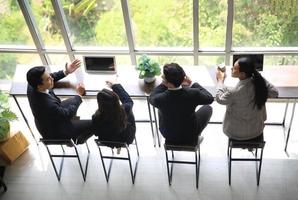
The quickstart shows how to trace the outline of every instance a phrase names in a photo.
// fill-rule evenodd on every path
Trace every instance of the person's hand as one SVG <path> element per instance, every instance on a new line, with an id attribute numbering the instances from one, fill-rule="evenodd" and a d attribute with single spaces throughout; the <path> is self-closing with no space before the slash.
<path id="1" fill-rule="evenodd" d="M 117 83 L 116 82 L 111 80 L 107 80 L 106 83 L 109 88 L 112 88 L 113 85 Z"/>
<path id="2" fill-rule="evenodd" d="M 86 94 L 85 86 L 81 83 L 80 83 L 76 86 L 76 90 L 78 94 L 78 95 L 83 96 Z"/>
<path id="3" fill-rule="evenodd" d="M 81 61 L 79 59 L 75 59 L 71 64 L 66 63 L 65 66 L 65 74 L 67 75 L 72 73 L 81 66 Z"/>
<path id="4" fill-rule="evenodd" d="M 189 87 L 191 85 L 192 81 L 188 76 L 185 76 L 183 82 L 181 84 L 182 87 Z"/>
<path id="5" fill-rule="evenodd" d="M 217 82 L 219 82 L 223 83 L 226 77 L 226 72 L 219 69 L 218 68 L 216 72 L 216 76 Z"/>

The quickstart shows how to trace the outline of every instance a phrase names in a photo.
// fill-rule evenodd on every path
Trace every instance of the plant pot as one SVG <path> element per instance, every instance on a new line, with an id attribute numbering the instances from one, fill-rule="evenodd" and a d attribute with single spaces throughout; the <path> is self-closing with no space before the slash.
<path id="1" fill-rule="evenodd" d="M 9 139 L 10 135 L 10 125 L 8 121 L 2 121 L 0 124 L 0 142 L 3 142 Z"/>
<path id="2" fill-rule="evenodd" d="M 156 77 L 154 76 L 152 77 L 144 77 L 144 82 L 147 83 L 153 83 L 156 79 Z"/>

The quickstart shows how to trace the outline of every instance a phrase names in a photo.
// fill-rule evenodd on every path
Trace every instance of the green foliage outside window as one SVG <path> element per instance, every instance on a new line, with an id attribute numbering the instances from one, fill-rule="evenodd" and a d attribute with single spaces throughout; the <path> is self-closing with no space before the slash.
<path id="1" fill-rule="evenodd" d="M 278 0 L 266 0 L 262 1 L 246 0 L 234 0 L 233 47 L 285 47 L 298 46 L 298 4 L 297 0 L 282 1 Z M 192 47 L 193 43 L 192 16 L 192 0 L 128 0 L 132 26 L 137 48 L 142 47 Z M 68 24 L 71 30 L 71 41 L 76 45 L 86 46 L 90 45 L 99 46 L 128 47 L 121 4 L 121 0 L 61 0 L 61 4 L 66 15 Z M 200 47 L 220 47 L 224 48 L 225 44 L 226 19 L 227 15 L 227 0 L 199 0 L 199 37 Z M 22 44 L 26 45 L 32 43 L 31 37 L 23 33 L 27 28 L 17 2 L 13 0 L 1 1 L 0 18 L 0 26 L 2 30 L 0 36 L 0 44 L 6 44 L 11 41 L 15 44 Z M 39 14 L 34 16 L 36 21 L 45 32 L 42 39 L 48 41 L 62 40 L 60 30 L 55 17 L 51 0 L 34 1 L 33 11 Z M 12 77 L 15 66 L 19 61 L 19 57 L 4 52 L 0 57 L 0 79 L 8 79 Z M 285 56 L 283 63 L 296 63 L 297 57 Z"/>

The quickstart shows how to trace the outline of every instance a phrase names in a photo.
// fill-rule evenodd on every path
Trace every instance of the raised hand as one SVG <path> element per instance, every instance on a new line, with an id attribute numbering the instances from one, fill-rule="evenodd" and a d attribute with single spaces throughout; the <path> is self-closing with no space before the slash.
<path id="1" fill-rule="evenodd" d="M 66 63 L 65 66 L 65 71 L 66 75 L 73 73 L 73 72 L 81 66 L 81 61 L 79 59 L 75 59 L 71 64 Z"/>
<path id="2" fill-rule="evenodd" d="M 113 85 L 117 83 L 116 82 L 111 80 L 107 80 L 106 83 L 109 88 L 112 88 Z"/>
<path id="3" fill-rule="evenodd" d="M 183 82 L 180 84 L 184 87 L 187 87 L 191 85 L 192 81 L 188 76 L 185 76 Z"/>

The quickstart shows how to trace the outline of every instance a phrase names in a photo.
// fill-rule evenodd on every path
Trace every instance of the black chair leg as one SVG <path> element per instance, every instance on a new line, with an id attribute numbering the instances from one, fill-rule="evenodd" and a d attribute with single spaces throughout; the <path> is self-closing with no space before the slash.
<path id="1" fill-rule="evenodd" d="M 200 164 L 200 154 L 199 156 L 196 150 L 195 155 L 196 169 L 196 188 L 198 189 L 199 176 Z"/>
<path id="2" fill-rule="evenodd" d="M 100 154 L 102 164 L 105 176 L 107 182 L 109 182 L 109 179 L 112 166 L 113 162 L 113 159 L 110 160 L 109 165 L 108 172 L 107 172 L 104 160 L 104 157 L 101 150 L 100 146 L 98 146 Z M 111 148 L 112 152 L 112 155 L 114 155 L 114 152 Z"/>
<path id="3" fill-rule="evenodd" d="M 69 140 L 63 141 L 59 140 L 58 143 L 65 142 L 62 144 L 47 144 L 47 142 L 55 142 L 51 140 L 49 140 L 47 141 L 43 139 L 42 141 L 44 144 L 46 148 L 51 161 L 53 167 L 57 178 L 59 182 L 61 180 L 61 176 L 64 162 L 64 158 L 77 158 L 78 160 L 82 176 L 83 176 L 83 180 L 86 181 L 86 178 L 89 161 L 90 153 L 90 152 L 87 142 L 86 144 L 85 142 L 88 153 L 86 160 L 86 163 L 84 171 L 82 165 L 81 161 L 77 148 L 72 141 L 67 141 Z M 62 154 L 52 154 L 48 145 L 60 145 L 62 150 Z M 74 148 L 75 152 L 75 154 L 66 154 L 65 149 L 64 149 L 63 145 L 71 145 L 71 148 Z M 59 170 L 56 165 L 53 158 L 61 158 Z M 56 140 L 55 140 L 56 142 L 58 141 Z"/>
<path id="4" fill-rule="evenodd" d="M 231 185 L 231 175 L 232 161 L 255 161 L 256 171 L 257 186 L 259 186 L 261 171 L 263 155 L 263 151 L 265 146 L 265 140 L 264 142 L 262 137 L 262 141 L 254 142 L 256 141 L 252 141 L 246 142 L 248 141 L 242 142 L 241 141 L 231 142 L 229 140 L 228 151 L 228 167 L 229 181 L 229 185 Z M 232 158 L 232 149 L 234 148 L 238 148 L 247 149 L 253 153 L 254 158 Z M 259 150 L 261 150 L 260 154 L 259 152 Z M 260 155 L 258 156 L 259 153 Z"/>
<path id="5" fill-rule="evenodd" d="M 257 180 L 257 184 L 259 187 L 260 178 L 262 163 L 263 151 L 263 147 L 261 150 L 260 160 L 259 163 L 260 161 L 259 165 L 258 176 Z"/>
<path id="6" fill-rule="evenodd" d="M 85 145 L 86 143 L 87 152 L 87 156 L 86 160 L 87 158 L 86 162 L 85 171 L 84 176 L 85 174 L 85 180 L 86 180 L 88 165 L 89 165 L 90 151 L 89 147 L 87 143 L 87 140 L 86 142 Z"/>
<path id="7" fill-rule="evenodd" d="M 229 185 L 231 185 L 231 169 L 232 165 L 231 167 L 232 163 L 232 149 L 230 146 L 228 149 L 229 160 L 228 164 L 229 166 L 228 167 L 229 181 Z"/>
<path id="8" fill-rule="evenodd" d="M 170 146 L 172 145 L 166 146 L 166 144 L 164 149 L 165 151 L 166 161 L 168 180 L 169 186 L 171 186 L 173 177 L 173 174 L 174 164 L 190 164 L 195 165 L 196 186 L 197 190 L 199 186 L 199 181 L 200 161 L 200 152 L 199 147 L 185 146 Z M 183 151 L 190 152 L 194 153 L 195 158 L 194 161 L 190 161 L 186 160 L 175 159 L 175 155 L 174 152 L 177 151 Z M 169 160 L 169 153 L 168 151 L 172 152 L 171 153 L 171 157 Z"/>
<path id="9" fill-rule="evenodd" d="M 74 147 L 75 149 L 76 154 L 79 164 L 79 165 L 84 182 L 85 180 L 86 182 L 86 177 L 82 166 L 80 157 L 79 156 L 78 151 L 76 147 Z M 87 167 L 88 164 L 88 160 L 86 165 Z"/>
<path id="10" fill-rule="evenodd" d="M 165 148 L 166 160 L 167 169 L 168 179 L 169 185 L 171 185 L 171 177 L 170 179 L 171 175 L 170 177 L 169 163 L 168 154 L 166 149 Z"/>
<path id="11" fill-rule="evenodd" d="M 64 161 L 64 157 L 63 156 L 60 162 L 59 173 L 58 170 L 55 164 L 53 159 L 53 155 L 51 154 L 48 146 L 46 144 L 46 148 L 48 152 L 48 154 L 49 156 L 53 167 L 57 178 L 58 180 L 59 181 L 60 181 L 62 172 L 63 165 Z M 63 151 L 63 155 L 65 155 L 65 152 L 62 146 L 61 144 L 61 146 Z"/>
<path id="12" fill-rule="evenodd" d="M 138 162 L 138 158 L 135 165 L 134 171 L 132 170 L 132 166 L 130 153 L 128 147 L 126 147 L 128 158 L 130 170 L 132 182 L 134 185 L 136 173 Z"/>
<path id="13" fill-rule="evenodd" d="M 137 159 L 135 163 L 134 170 L 132 164 L 130 150 L 127 144 L 122 142 L 105 141 L 101 141 L 97 139 L 95 139 L 95 141 L 98 147 L 100 155 L 103 168 L 105 176 L 107 182 L 109 182 L 109 179 L 113 162 L 115 160 L 126 160 L 129 162 L 129 166 L 131 175 L 132 183 L 134 184 L 137 171 L 138 164 L 139 160 L 139 154 L 138 147 L 136 139 L 135 140 L 136 150 L 137 155 Z M 114 156 L 114 151 L 111 147 L 106 145 L 105 143 L 109 143 L 117 145 L 120 148 L 125 148 L 127 152 L 127 157 L 119 156 Z M 101 146 L 102 147 L 106 147 L 111 149 L 111 155 L 108 156 L 103 154 Z M 109 159 L 110 160 L 108 168 L 108 172 L 107 170 L 105 162 L 105 159 Z"/>
<path id="14" fill-rule="evenodd" d="M 139 152 L 137 140 L 135 138 L 135 143 L 137 154 L 138 158 L 139 156 Z"/>

